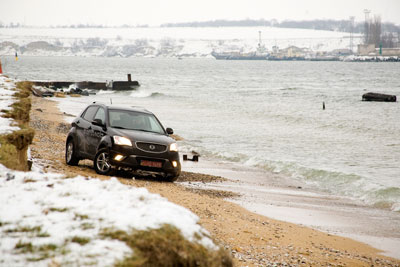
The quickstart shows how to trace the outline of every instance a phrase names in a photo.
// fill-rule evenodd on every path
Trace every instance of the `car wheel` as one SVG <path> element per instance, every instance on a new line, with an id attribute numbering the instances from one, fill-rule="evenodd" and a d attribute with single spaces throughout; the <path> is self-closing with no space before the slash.
<path id="1" fill-rule="evenodd" d="M 76 151 L 75 146 L 73 140 L 74 139 L 69 139 L 66 145 L 66 150 L 65 155 L 66 163 L 69 165 L 74 166 L 78 165 L 79 159 L 76 155 L 77 154 Z"/>
<path id="2" fill-rule="evenodd" d="M 111 173 L 112 169 L 112 167 L 109 161 L 109 153 L 107 149 L 103 148 L 98 151 L 94 159 L 94 168 L 97 173 L 103 175 L 107 175 Z"/>
<path id="3" fill-rule="evenodd" d="M 178 179 L 179 175 L 173 174 L 168 174 L 168 176 L 167 174 L 165 178 L 166 180 L 166 181 L 170 182 L 174 182 Z"/>

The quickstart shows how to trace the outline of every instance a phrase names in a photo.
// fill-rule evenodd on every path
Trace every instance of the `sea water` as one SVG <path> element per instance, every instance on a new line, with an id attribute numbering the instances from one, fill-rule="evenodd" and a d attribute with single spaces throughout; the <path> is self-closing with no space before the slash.
<path id="1" fill-rule="evenodd" d="M 114 80 L 126 80 L 126 74 L 130 73 L 134 79 L 140 81 L 141 87 L 135 91 L 115 92 L 101 91 L 95 96 L 76 98 L 61 102 L 61 108 L 68 113 L 77 114 L 88 104 L 94 101 L 130 106 L 142 106 L 155 113 L 166 127 L 172 127 L 176 133 L 184 138 L 180 145 L 185 152 L 194 150 L 209 159 L 233 162 L 271 172 L 279 173 L 312 186 L 321 191 L 362 200 L 368 204 L 400 211 L 400 103 L 366 102 L 361 101 L 362 94 L 372 91 L 400 96 L 400 63 L 301 62 L 237 61 L 219 61 L 211 59 L 106 58 L 52 57 L 25 57 L 16 62 L 9 57 L 3 69 L 6 74 L 20 79 L 37 80 L 99 81 Z"/>

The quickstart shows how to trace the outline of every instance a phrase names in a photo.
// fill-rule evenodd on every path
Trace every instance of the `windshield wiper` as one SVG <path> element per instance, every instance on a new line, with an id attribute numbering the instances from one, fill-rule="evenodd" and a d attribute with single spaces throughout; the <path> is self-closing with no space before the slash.
<path id="1" fill-rule="evenodd" d="M 127 128 L 119 126 L 111 126 L 112 128 L 123 129 L 127 129 Z"/>
<path id="2" fill-rule="evenodd" d="M 152 131 L 148 130 L 140 129 L 132 129 L 134 130 L 146 132 L 154 133 L 158 133 L 159 135 L 159 132 Z"/>

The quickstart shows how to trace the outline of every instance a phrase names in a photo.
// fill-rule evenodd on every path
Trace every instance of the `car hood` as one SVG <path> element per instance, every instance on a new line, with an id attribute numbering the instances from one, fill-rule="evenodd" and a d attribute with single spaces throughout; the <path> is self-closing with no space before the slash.
<path id="1" fill-rule="evenodd" d="M 113 129 L 113 130 L 117 136 L 118 135 L 127 137 L 135 142 L 142 142 L 155 143 L 168 145 L 176 141 L 170 137 L 169 136 L 156 133 L 148 132 L 133 130 L 117 129 Z"/>

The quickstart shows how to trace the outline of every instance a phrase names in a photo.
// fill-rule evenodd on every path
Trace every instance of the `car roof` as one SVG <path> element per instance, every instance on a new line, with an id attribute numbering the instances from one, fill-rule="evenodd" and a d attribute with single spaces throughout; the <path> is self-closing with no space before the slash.
<path id="1" fill-rule="evenodd" d="M 131 111 L 145 113 L 149 114 L 153 114 L 153 113 L 142 107 L 136 106 L 127 107 L 125 106 L 121 106 L 107 105 L 103 103 L 99 103 L 93 102 L 94 103 L 90 105 L 97 105 L 105 107 L 106 109 L 119 110 Z"/>

